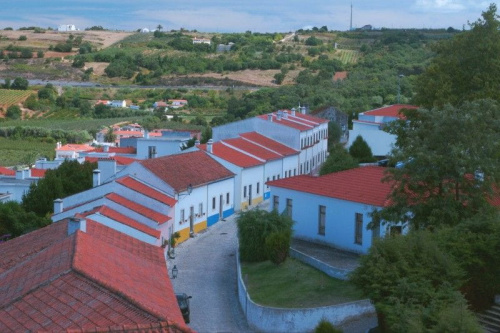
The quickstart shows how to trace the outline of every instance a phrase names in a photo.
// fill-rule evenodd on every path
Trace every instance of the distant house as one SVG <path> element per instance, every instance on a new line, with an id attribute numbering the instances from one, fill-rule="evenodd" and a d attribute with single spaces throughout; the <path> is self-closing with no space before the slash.
<path id="1" fill-rule="evenodd" d="M 417 109 L 417 106 L 401 104 L 396 104 L 360 113 L 357 120 L 353 119 L 353 129 L 349 131 L 349 137 L 347 146 L 350 147 L 356 138 L 360 136 L 365 140 L 370 147 L 374 156 L 387 156 L 390 152 L 396 140 L 396 136 L 388 133 L 383 130 L 385 124 L 398 119 L 401 119 L 402 116 L 400 112 L 404 109 Z"/>
<path id="2" fill-rule="evenodd" d="M 169 276 L 167 264 L 161 248 L 142 242 L 110 228 L 89 218 L 74 218 L 61 221 L 0 244 L 0 332 L 7 332 L 153 332 L 185 333 L 193 331 L 184 323 Z"/>
<path id="3" fill-rule="evenodd" d="M 96 148 L 86 144 L 69 144 L 63 145 L 62 146 L 60 142 L 58 142 L 55 151 L 56 149 L 56 159 L 75 159 L 79 157 L 79 153 L 81 152 L 90 151 Z"/>
<path id="4" fill-rule="evenodd" d="M 388 233 L 400 233 L 404 231 L 399 226 L 383 227 L 372 230 L 367 229 L 367 225 L 371 222 L 370 212 L 387 206 L 392 184 L 382 182 L 386 168 L 372 166 L 368 166 L 330 174 L 318 177 L 314 177 L 305 175 L 268 182 L 271 189 L 271 201 L 270 210 L 274 209 L 281 213 L 289 214 L 294 221 L 294 237 L 331 246 L 354 253 L 366 253 L 376 238 L 383 237 Z"/>
<path id="5" fill-rule="evenodd" d="M 369 31 L 373 30 L 373 26 L 369 24 L 367 25 L 365 25 L 360 28 L 356 29 L 358 30 L 365 31 Z"/>
<path id="6" fill-rule="evenodd" d="M 167 108 L 168 106 L 166 102 L 162 101 L 156 101 L 153 105 L 153 106 L 155 109 L 158 108 Z"/>
<path id="7" fill-rule="evenodd" d="M 59 25 L 57 29 L 57 31 L 63 32 L 72 31 L 77 31 L 77 29 L 75 25 L 71 24 L 68 24 L 64 25 Z"/>
<path id="8" fill-rule="evenodd" d="M 227 43 L 229 44 L 218 44 L 216 50 L 216 52 L 220 53 L 223 52 L 229 52 L 233 46 L 235 44 L 231 42 Z"/>
<path id="9" fill-rule="evenodd" d="M 151 31 L 147 28 L 142 28 L 140 32 L 143 33 L 148 33 Z"/>
<path id="10" fill-rule="evenodd" d="M 206 44 L 211 45 L 211 40 L 206 38 L 200 38 L 194 37 L 192 40 L 193 44 Z"/>
<path id="11" fill-rule="evenodd" d="M 338 71 L 340 72 L 335 72 L 333 79 L 334 82 L 338 81 L 342 81 L 348 78 L 348 72 L 346 71 Z"/>
<path id="12" fill-rule="evenodd" d="M 168 102 L 169 106 L 173 108 L 179 108 L 187 105 L 188 103 L 188 101 L 183 99 L 169 99 Z"/>
<path id="13" fill-rule="evenodd" d="M 23 197 L 29 190 L 32 183 L 36 183 L 39 179 L 44 177 L 46 170 L 34 168 L 30 169 L 14 170 L 2 167 L 0 167 L 0 202 L 12 201 L 21 202 Z"/>
<path id="14" fill-rule="evenodd" d="M 112 107 L 125 108 L 127 105 L 125 100 L 112 100 L 108 105 Z"/>

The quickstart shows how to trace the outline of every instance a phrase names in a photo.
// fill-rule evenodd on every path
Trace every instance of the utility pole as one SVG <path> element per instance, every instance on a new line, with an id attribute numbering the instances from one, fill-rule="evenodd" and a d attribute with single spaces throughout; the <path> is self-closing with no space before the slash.
<path id="1" fill-rule="evenodd" d="M 351 2 L 351 6 L 350 21 L 350 31 L 352 31 L 352 19 L 353 11 L 352 0 Z"/>

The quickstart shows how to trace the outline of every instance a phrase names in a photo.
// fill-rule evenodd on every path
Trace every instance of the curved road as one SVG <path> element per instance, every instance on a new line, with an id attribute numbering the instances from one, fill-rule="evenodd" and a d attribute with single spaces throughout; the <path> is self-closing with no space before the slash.
<path id="1" fill-rule="evenodd" d="M 178 269 L 178 277 L 172 281 L 176 293 L 185 293 L 193 296 L 190 302 L 191 314 L 191 322 L 189 326 L 198 332 L 252 332 L 247 323 L 239 303 L 237 295 L 237 279 L 236 264 L 237 240 L 236 213 L 224 221 L 219 222 L 203 233 L 197 234 L 195 238 L 189 239 L 175 248 L 176 258 L 168 260 L 169 272 L 175 263 Z"/>

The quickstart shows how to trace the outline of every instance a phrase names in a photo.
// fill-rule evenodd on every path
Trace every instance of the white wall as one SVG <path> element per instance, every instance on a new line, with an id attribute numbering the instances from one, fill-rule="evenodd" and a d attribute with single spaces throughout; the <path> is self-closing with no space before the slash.
<path id="1" fill-rule="evenodd" d="M 348 142 L 347 147 L 350 147 L 359 134 L 367 143 L 370 147 L 374 156 L 385 156 L 389 155 L 394 144 L 396 140 L 396 136 L 380 130 L 378 124 L 369 124 L 359 123 L 353 122 L 353 129 L 349 131 L 349 138 Z"/>

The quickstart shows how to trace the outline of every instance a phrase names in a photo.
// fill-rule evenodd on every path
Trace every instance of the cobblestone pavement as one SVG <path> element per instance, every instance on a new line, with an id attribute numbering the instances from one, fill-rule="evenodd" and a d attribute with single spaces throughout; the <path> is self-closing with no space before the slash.
<path id="1" fill-rule="evenodd" d="M 198 332 L 252 332 L 247 323 L 238 301 L 237 292 L 236 254 L 237 250 L 237 229 L 235 221 L 235 215 L 216 224 L 203 233 L 197 234 L 195 238 L 189 239 L 175 248 L 176 258 L 168 261 L 169 272 L 175 263 L 178 269 L 178 277 L 172 281 L 176 293 L 185 293 L 193 297 L 190 301 L 191 315 L 191 322 L 189 326 Z"/>

